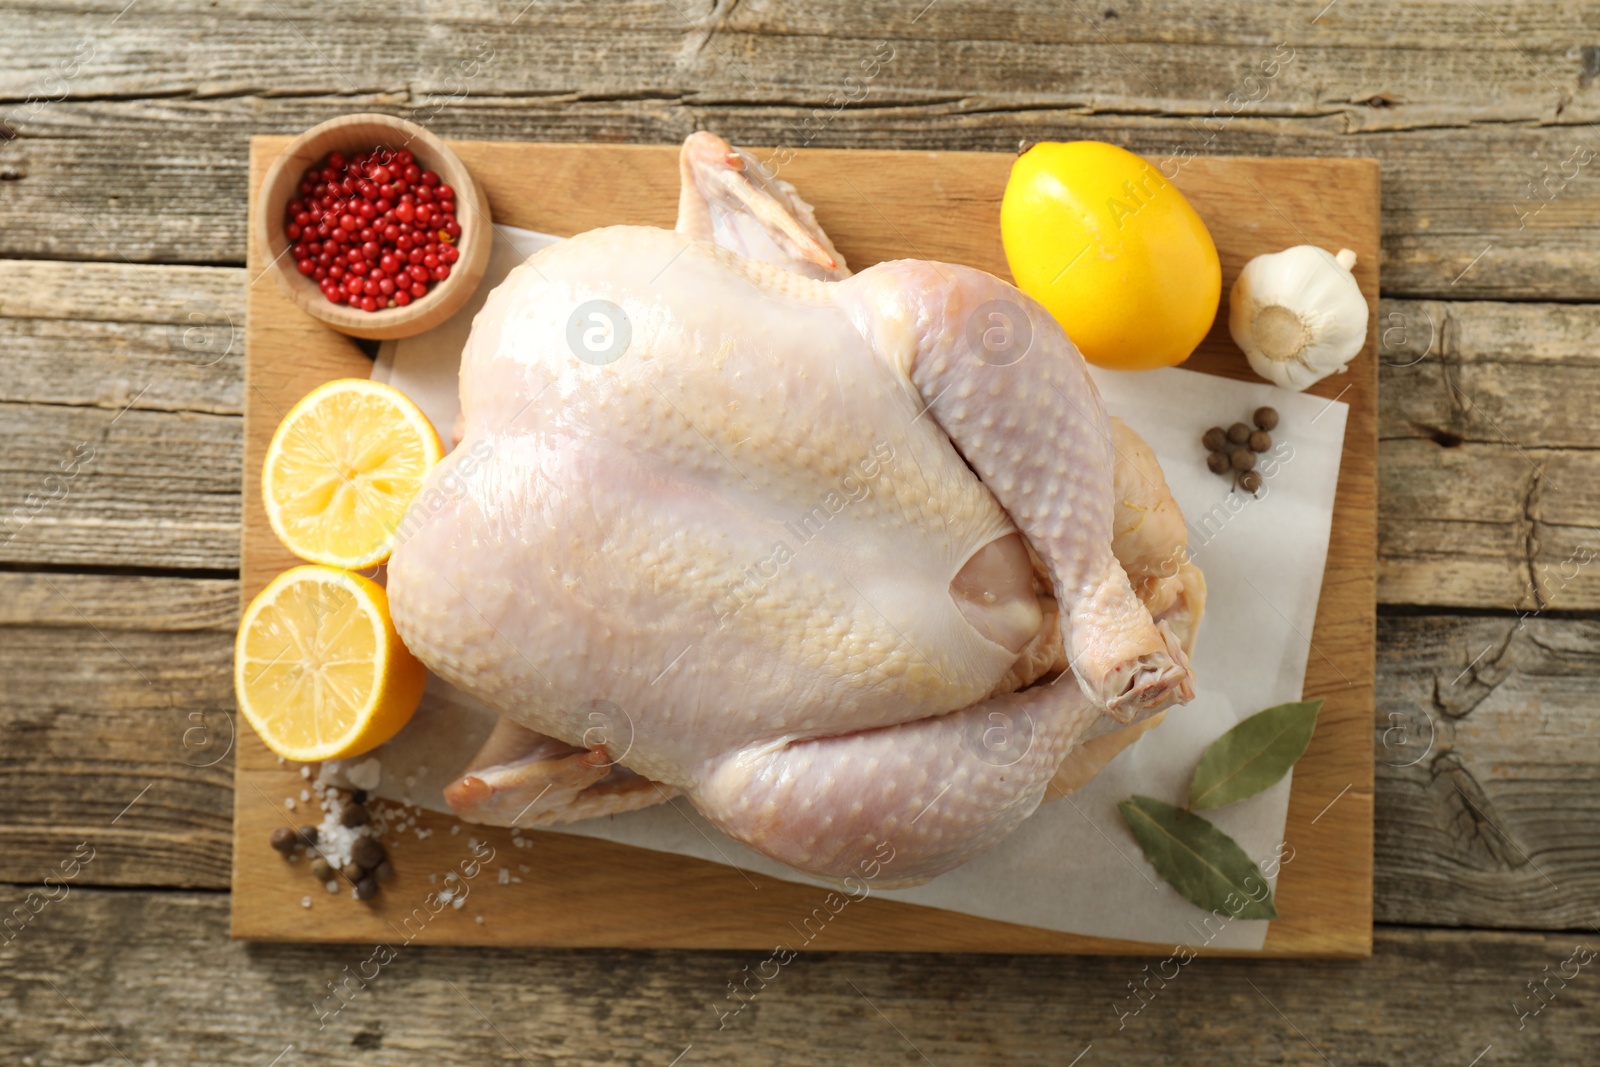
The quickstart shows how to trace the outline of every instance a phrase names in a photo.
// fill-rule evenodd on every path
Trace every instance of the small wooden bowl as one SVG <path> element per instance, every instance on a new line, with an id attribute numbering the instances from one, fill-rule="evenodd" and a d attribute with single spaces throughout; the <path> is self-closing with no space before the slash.
<path id="1" fill-rule="evenodd" d="M 254 222 L 256 240 L 298 307 L 342 333 L 369 339 L 389 339 L 415 335 L 442 323 L 463 306 L 484 278 L 493 242 L 492 223 L 486 195 L 461 160 L 441 140 L 414 123 L 380 114 L 356 114 L 333 119 L 311 128 L 294 140 L 270 166 L 259 189 Z M 369 312 L 328 301 L 313 278 L 300 275 L 288 251 L 293 243 L 283 230 L 286 205 L 298 196 L 300 180 L 306 168 L 320 161 L 333 151 L 351 154 L 379 146 L 410 149 L 423 169 L 433 170 L 456 191 L 457 218 L 461 225 L 460 256 L 447 279 L 433 284 L 427 294 L 406 306 Z"/>

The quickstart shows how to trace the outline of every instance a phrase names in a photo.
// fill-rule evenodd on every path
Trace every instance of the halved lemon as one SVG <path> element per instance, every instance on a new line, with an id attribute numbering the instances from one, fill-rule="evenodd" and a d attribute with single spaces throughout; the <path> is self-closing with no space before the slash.
<path id="1" fill-rule="evenodd" d="M 442 445 L 430 422 L 411 400 L 390 386 L 364 379 L 344 379 L 325 383 L 301 399 L 280 423 L 271 441 L 262 472 L 263 504 L 274 532 L 289 550 L 307 561 L 360 570 L 386 561 L 406 512 L 428 473 L 444 456 Z"/>
<path id="2" fill-rule="evenodd" d="M 285 572 L 272 581 L 246 608 L 236 637 L 235 686 L 240 711 L 273 752 L 296 761 L 307 762 L 356 756 L 391 739 L 406 723 L 419 705 L 427 670 L 403 645 L 392 622 L 384 589 L 369 579 L 330 567 L 306 564 Z"/>

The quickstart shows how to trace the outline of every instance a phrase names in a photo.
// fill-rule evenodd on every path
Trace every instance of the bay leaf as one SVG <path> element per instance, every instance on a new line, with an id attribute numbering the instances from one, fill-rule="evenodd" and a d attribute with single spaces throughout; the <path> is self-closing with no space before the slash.
<path id="1" fill-rule="evenodd" d="M 1282 704 L 1259 712 L 1241 721 L 1214 741 L 1202 756 L 1191 781 L 1189 806 L 1191 810 L 1213 809 L 1256 795 L 1281 780 L 1306 749 L 1312 736 L 1323 699 Z"/>
<path id="2" fill-rule="evenodd" d="M 1118 809 L 1151 864 L 1180 895 L 1205 911 L 1219 912 L 1237 919 L 1275 919 L 1277 914 L 1267 880 L 1253 861 L 1232 838 L 1203 817 L 1157 799 L 1137 795 L 1118 804 Z"/>

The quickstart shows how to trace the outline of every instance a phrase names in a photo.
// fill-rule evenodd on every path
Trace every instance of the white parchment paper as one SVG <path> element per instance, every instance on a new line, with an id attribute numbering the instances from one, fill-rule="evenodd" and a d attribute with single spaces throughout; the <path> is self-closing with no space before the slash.
<path id="1" fill-rule="evenodd" d="M 1197 697 L 1125 751 L 1080 793 L 1042 806 L 1020 829 L 982 857 L 919 888 L 878 892 L 882 897 L 1059 931 L 1152 942 L 1252 949 L 1262 946 L 1268 923 L 1237 920 L 1221 928 L 1159 880 L 1121 821 L 1115 804 L 1137 792 L 1181 804 L 1198 755 L 1208 743 L 1242 718 L 1273 704 L 1300 699 L 1326 554 L 1348 405 L 1257 383 L 1243 383 L 1176 368 L 1137 374 L 1093 370 L 1109 412 L 1126 420 L 1153 448 L 1189 525 L 1191 552 L 1206 576 L 1210 596 L 1194 654 Z M 457 367 L 471 324 L 488 293 L 518 262 L 559 238 L 498 226 L 488 274 L 477 298 L 448 323 L 424 335 L 382 345 L 372 377 L 391 383 L 416 400 L 447 442 L 457 411 Z M 493 713 L 434 677 L 414 723 L 378 752 L 384 771 L 379 793 L 445 811 L 438 789 L 461 769 L 493 722 Z M 722 835 L 681 798 L 670 805 L 549 829 L 696 857 L 791 881 L 814 882 Z M 1230 481 L 1209 473 L 1198 438 L 1209 425 L 1244 421 L 1264 403 L 1280 412 L 1273 463 L 1263 465 L 1264 487 L 1257 499 L 1230 492 Z M 1283 835 L 1290 785 L 1289 780 L 1243 803 L 1206 814 L 1260 862 L 1274 856 Z M 444 747 L 436 741 L 444 721 L 458 742 Z"/>

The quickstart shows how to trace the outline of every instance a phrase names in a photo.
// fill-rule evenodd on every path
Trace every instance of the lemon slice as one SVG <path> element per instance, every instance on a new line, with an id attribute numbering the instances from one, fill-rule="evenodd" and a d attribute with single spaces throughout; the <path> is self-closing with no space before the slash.
<path id="1" fill-rule="evenodd" d="M 293 568 L 274 579 L 245 609 L 236 640 L 235 687 L 240 711 L 272 751 L 288 759 L 305 762 L 354 756 L 378 746 L 398 733 L 418 707 L 426 677 L 425 667 L 404 647 L 393 625 L 384 589 L 372 580 L 331 567 L 310 565 Z"/>
<path id="2" fill-rule="evenodd" d="M 272 528 L 283 544 L 302 559 L 350 569 L 363 569 L 387 560 L 405 513 L 430 470 L 442 460 L 443 447 L 431 424 L 414 403 L 392 387 L 364 379 L 341 379 L 319 386 L 296 404 L 275 430 L 262 471 L 263 503 Z"/>

